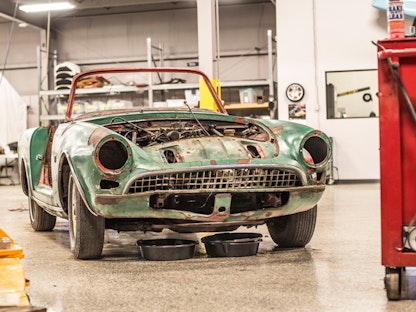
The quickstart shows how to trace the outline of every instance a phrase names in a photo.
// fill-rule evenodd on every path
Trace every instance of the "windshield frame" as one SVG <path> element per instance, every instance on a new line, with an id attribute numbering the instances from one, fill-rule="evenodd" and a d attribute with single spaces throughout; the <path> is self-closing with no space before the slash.
<path id="1" fill-rule="evenodd" d="M 65 117 L 65 122 L 68 122 L 72 120 L 72 113 L 73 107 L 75 100 L 75 96 L 77 88 L 77 82 L 83 78 L 89 76 L 108 74 L 125 73 L 141 73 L 139 72 L 148 73 L 183 73 L 192 74 L 200 76 L 203 80 L 214 100 L 216 106 L 219 112 L 226 114 L 228 114 L 222 102 L 214 88 L 210 80 L 206 74 L 199 70 L 186 68 L 175 68 L 171 67 L 155 68 L 149 67 L 151 68 L 109 68 L 95 69 L 82 72 L 74 76 L 71 86 L 70 93 L 68 99 L 68 105 Z"/>

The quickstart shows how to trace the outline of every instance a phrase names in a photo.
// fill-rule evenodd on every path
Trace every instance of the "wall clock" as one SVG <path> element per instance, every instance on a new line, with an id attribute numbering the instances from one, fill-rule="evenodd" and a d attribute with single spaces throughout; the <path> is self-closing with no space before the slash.
<path id="1" fill-rule="evenodd" d="M 299 102 L 304 97 L 305 91 L 303 87 L 303 86 L 298 83 L 293 83 L 289 85 L 286 90 L 286 96 L 290 101 L 295 102 Z"/>

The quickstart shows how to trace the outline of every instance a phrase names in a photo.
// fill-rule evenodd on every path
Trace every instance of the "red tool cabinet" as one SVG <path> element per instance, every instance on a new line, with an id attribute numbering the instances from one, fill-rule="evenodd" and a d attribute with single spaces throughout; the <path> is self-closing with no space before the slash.
<path id="1" fill-rule="evenodd" d="M 391 300 L 406 299 L 406 267 L 416 267 L 416 112 L 416 38 L 392 39 L 377 41 L 378 51 L 379 107 L 380 132 L 381 206 L 381 241 L 382 265 L 386 267 L 385 282 L 387 297 Z"/>

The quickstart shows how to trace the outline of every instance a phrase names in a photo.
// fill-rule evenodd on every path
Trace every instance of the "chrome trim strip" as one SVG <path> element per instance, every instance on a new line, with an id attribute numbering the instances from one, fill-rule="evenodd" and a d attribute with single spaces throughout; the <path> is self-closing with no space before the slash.
<path id="1" fill-rule="evenodd" d="M 145 196 L 150 196 L 149 193 L 154 194 L 165 194 L 172 193 L 179 194 L 183 192 L 175 190 L 169 191 L 165 191 L 161 190 L 163 191 L 140 193 L 133 193 L 111 194 L 96 194 L 96 202 L 107 201 L 116 201 L 125 198 L 125 199 L 138 197 Z M 323 184 L 313 184 L 315 185 L 310 185 L 295 187 L 279 188 L 275 188 L 267 189 L 268 192 L 284 192 L 282 191 L 291 192 L 295 192 L 299 193 L 308 192 L 323 192 L 327 186 Z M 184 193 L 188 194 L 195 193 L 202 193 L 198 190 L 192 190 L 190 191 L 185 191 Z M 230 193 L 230 191 L 223 191 L 219 190 L 220 191 L 210 192 L 208 193 Z M 248 191 L 254 193 L 257 192 L 264 192 L 264 189 L 253 190 Z"/>
<path id="2" fill-rule="evenodd" d="M 68 217 L 61 207 L 48 204 L 38 199 L 32 195 L 31 194 L 31 199 L 35 201 L 38 205 L 48 212 L 48 211 L 55 212 L 54 216 L 55 215 L 56 215 L 62 218 L 66 218 Z"/>

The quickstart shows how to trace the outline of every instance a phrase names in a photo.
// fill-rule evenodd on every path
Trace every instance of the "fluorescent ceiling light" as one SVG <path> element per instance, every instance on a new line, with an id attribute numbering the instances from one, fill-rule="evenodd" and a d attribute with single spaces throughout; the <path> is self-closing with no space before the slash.
<path id="1" fill-rule="evenodd" d="M 68 2 L 56 2 L 54 3 L 43 3 L 28 5 L 21 5 L 20 4 L 19 9 L 27 13 L 45 12 L 50 11 L 64 10 L 73 9 L 75 5 L 73 5 Z"/>

